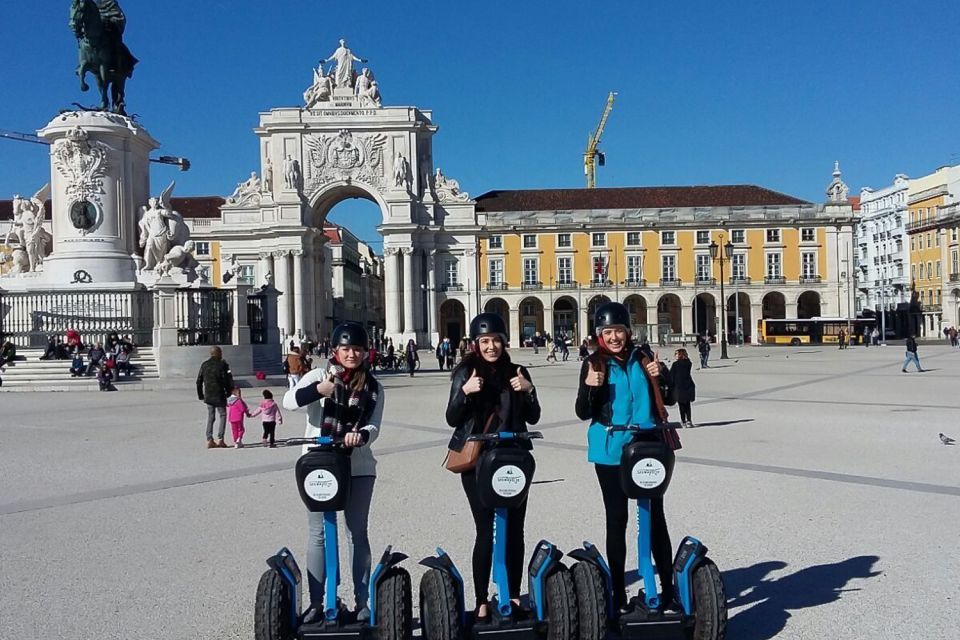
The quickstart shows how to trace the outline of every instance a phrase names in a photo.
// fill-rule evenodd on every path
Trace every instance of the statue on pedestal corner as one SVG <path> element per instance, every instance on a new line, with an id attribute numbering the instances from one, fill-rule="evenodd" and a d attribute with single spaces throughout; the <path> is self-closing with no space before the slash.
<path id="1" fill-rule="evenodd" d="M 189 238 L 189 231 L 180 214 L 172 209 L 170 198 L 176 182 L 172 182 L 162 193 L 159 198 L 151 197 L 147 206 L 141 207 L 141 213 L 138 225 L 140 236 L 139 245 L 143 250 L 143 271 L 153 271 L 162 262 L 172 247 L 185 245 Z"/>
<path id="2" fill-rule="evenodd" d="M 84 79 L 88 71 L 94 75 L 101 98 L 101 103 L 95 110 L 113 112 L 125 116 L 125 81 L 132 76 L 134 67 L 138 61 L 131 53 L 122 39 L 126 21 L 125 16 L 117 0 L 72 0 L 71 4 L 69 26 L 77 38 L 79 63 L 76 70 L 82 92 L 90 89 Z"/>
<path id="3" fill-rule="evenodd" d="M 5 239 L 4 243 L 14 251 L 14 265 L 17 273 L 37 272 L 42 270 L 44 258 L 52 252 L 53 236 L 43 228 L 44 214 L 44 203 L 50 196 L 50 187 L 47 183 L 28 200 L 16 194 L 13 199 L 13 224 Z"/>
<path id="4" fill-rule="evenodd" d="M 336 88 L 342 88 L 344 87 L 353 88 L 357 75 L 353 67 L 353 62 L 366 63 L 366 59 L 360 58 L 354 55 L 350 49 L 346 47 L 346 39 L 339 39 L 339 46 L 330 57 L 323 61 L 325 63 L 335 61 L 336 65 L 333 75 Z"/>

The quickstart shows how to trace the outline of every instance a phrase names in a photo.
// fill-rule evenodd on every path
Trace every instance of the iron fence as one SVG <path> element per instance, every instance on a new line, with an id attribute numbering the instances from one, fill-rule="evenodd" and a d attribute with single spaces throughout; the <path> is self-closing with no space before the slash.
<path id="1" fill-rule="evenodd" d="M 179 346 L 206 345 L 219 345 L 232 344 L 233 314 L 233 292 L 229 290 L 209 289 L 197 289 L 193 290 L 177 290 L 176 295 L 176 323 Z"/>
<path id="2" fill-rule="evenodd" d="M 83 291 L 0 292 L 0 340 L 9 340 L 24 348 L 45 348 L 51 335 L 62 337 L 68 329 L 77 330 L 85 343 L 105 342 L 108 335 L 114 332 L 122 336 L 129 335 L 135 344 L 152 347 L 153 325 L 153 293 L 146 290 L 122 291 L 98 290 L 81 290 Z"/>
<path id="3" fill-rule="evenodd" d="M 267 331 L 264 314 L 265 297 L 261 295 L 251 295 L 247 297 L 247 315 L 250 332 L 251 344 L 265 344 L 267 341 Z"/>

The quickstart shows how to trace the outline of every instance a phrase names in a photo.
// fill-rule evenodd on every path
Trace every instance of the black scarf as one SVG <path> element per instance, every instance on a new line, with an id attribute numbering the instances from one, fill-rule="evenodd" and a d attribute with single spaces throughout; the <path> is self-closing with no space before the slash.
<path id="1" fill-rule="evenodd" d="M 335 386 L 330 402 L 325 403 L 321 433 L 328 436 L 341 436 L 350 431 L 356 431 L 366 425 L 378 401 L 378 383 L 369 368 L 369 363 L 365 357 L 358 369 L 347 369 L 340 364 L 334 355 L 330 360 L 328 369 L 330 378 Z M 364 387 L 359 390 L 353 390 L 350 385 L 354 375 L 363 372 L 366 378 Z"/>

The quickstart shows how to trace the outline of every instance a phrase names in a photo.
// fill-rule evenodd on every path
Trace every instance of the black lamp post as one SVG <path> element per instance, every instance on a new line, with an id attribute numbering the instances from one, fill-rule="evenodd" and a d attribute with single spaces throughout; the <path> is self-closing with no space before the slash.
<path id="1" fill-rule="evenodd" d="M 729 241 L 723 245 L 723 254 L 720 254 L 719 247 L 715 241 L 710 243 L 709 248 L 712 261 L 719 259 L 720 269 L 721 316 L 721 359 L 728 359 L 727 346 L 726 315 L 726 301 L 724 287 L 724 262 L 732 258 L 734 247 L 733 243 Z M 723 240 L 722 233 L 719 239 Z"/>

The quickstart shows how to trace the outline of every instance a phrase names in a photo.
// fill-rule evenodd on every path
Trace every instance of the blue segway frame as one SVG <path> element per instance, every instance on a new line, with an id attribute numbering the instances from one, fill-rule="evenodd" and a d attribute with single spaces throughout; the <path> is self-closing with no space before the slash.
<path id="1" fill-rule="evenodd" d="M 685 615 L 692 616 L 694 611 L 692 579 L 693 572 L 700 564 L 706 556 L 708 549 L 702 542 L 691 536 L 686 536 L 682 541 L 678 549 L 673 566 L 677 593 L 679 597 L 681 607 Z"/>
<path id="2" fill-rule="evenodd" d="M 617 619 L 618 613 L 614 606 L 612 595 L 613 591 L 612 576 L 611 570 L 599 550 L 590 541 L 584 541 L 582 549 L 577 549 L 567 554 L 578 561 L 587 562 L 594 565 L 599 569 L 605 580 L 607 597 L 607 609 L 608 619 L 613 620 Z"/>
<path id="3" fill-rule="evenodd" d="M 290 619 L 291 629 L 296 630 L 299 625 L 299 615 L 301 596 L 301 588 L 302 574 L 291 551 L 284 546 L 277 553 L 266 560 L 267 565 L 279 573 L 281 577 L 289 586 L 294 596 L 286 613 Z"/>
<path id="4" fill-rule="evenodd" d="M 446 573 L 452 578 L 456 591 L 459 615 L 459 623 L 461 628 L 465 627 L 467 622 L 466 617 L 464 593 L 464 581 L 462 575 L 451 558 L 441 547 L 436 547 L 436 556 L 429 556 L 421 560 L 419 564 L 430 568 L 439 570 Z"/>

